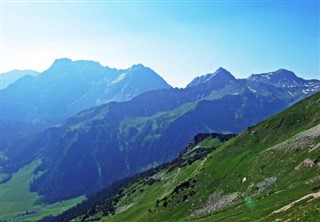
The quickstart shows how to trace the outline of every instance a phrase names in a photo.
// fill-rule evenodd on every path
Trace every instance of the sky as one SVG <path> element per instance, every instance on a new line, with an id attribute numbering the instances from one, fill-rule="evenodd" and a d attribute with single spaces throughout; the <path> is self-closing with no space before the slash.
<path id="1" fill-rule="evenodd" d="M 55 59 L 68 57 L 74 60 L 84 59 L 97 61 L 106 66 L 118 68 L 127 68 L 135 64 L 141 63 L 157 72 L 171 85 L 177 87 L 183 87 L 195 77 L 201 75 L 214 72 L 217 68 L 222 67 L 228 70 L 238 78 L 244 78 L 253 73 L 259 73 L 268 72 L 283 68 L 294 71 L 297 75 L 307 79 L 315 78 L 320 80 L 320 1 L 179 1 L 27 1 L 1 0 L 1 59 L 0 72 L 6 72 L 15 69 L 29 69 L 40 71 L 48 69 Z"/>

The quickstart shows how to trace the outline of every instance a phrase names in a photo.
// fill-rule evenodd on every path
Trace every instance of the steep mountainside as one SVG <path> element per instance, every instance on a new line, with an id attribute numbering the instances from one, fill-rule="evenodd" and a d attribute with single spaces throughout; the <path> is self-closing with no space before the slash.
<path id="1" fill-rule="evenodd" d="M 82 110 L 112 101 L 125 101 L 150 90 L 163 89 L 167 89 L 171 88 L 159 75 L 149 68 L 145 67 L 141 64 L 135 65 L 128 69 L 122 70 L 112 69 L 108 67 L 103 67 L 99 63 L 91 61 L 73 61 L 69 59 L 57 59 L 49 69 L 36 76 L 26 75 L 10 85 L 5 89 L 1 90 L 1 110 L 0 125 L 1 135 L 0 160 L 2 163 L 0 167 L 0 174 L 3 168 L 12 173 L 30 160 L 29 155 L 36 155 L 29 150 L 23 150 L 23 146 L 33 139 L 36 133 L 50 126 L 60 124 L 64 119 L 77 113 Z M 28 154 L 24 158 L 24 151 Z M 0 178 L 0 183 L 3 182 Z"/>
<path id="2" fill-rule="evenodd" d="M 76 207 L 55 218 L 47 218 L 43 221 L 167 221 L 294 221 L 317 221 L 319 217 L 320 185 L 320 92 L 309 98 L 305 99 L 286 110 L 254 126 L 247 129 L 234 138 L 222 144 L 221 137 L 211 136 L 212 137 L 199 136 L 191 142 L 179 158 L 172 162 L 128 179 L 115 183 Z"/>
<path id="3" fill-rule="evenodd" d="M 282 110 L 305 95 L 301 88 L 301 93 L 294 96 L 287 97 L 287 90 L 270 83 L 260 83 L 264 87 L 262 92 L 254 92 L 248 82 L 230 77 L 230 73 L 223 69 L 219 69 L 210 80 L 182 89 L 167 89 L 148 92 L 134 98 L 130 101 L 119 103 L 109 103 L 92 109 L 86 110 L 68 119 L 60 126 L 47 129 L 30 142 L 21 143 L 12 146 L 11 150 L 19 150 L 5 161 L 3 172 L 10 173 L 37 157 L 41 156 L 43 161 L 35 172 L 40 174 L 32 183 L 31 189 L 44 196 L 44 200 L 51 202 L 78 196 L 84 194 L 90 194 L 115 181 L 146 169 L 174 159 L 193 136 L 200 132 L 236 133 Z M 310 94 L 319 88 L 310 88 Z M 216 85 L 214 79 L 218 75 L 219 79 Z"/>
<path id="4" fill-rule="evenodd" d="M 32 70 L 14 70 L 4 73 L 0 74 L 1 81 L 0 90 L 3 89 L 7 88 L 8 86 L 16 81 L 21 78 L 27 75 L 34 76 L 40 75 L 38 74 L 40 73 Z"/>

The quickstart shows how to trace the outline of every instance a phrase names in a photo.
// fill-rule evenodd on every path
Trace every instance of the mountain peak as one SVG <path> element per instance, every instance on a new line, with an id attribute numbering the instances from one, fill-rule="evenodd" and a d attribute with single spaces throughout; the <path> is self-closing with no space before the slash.
<path id="1" fill-rule="evenodd" d="M 230 73 L 230 72 L 222 67 L 220 67 L 214 72 L 217 73 Z"/>
<path id="2" fill-rule="evenodd" d="M 272 73 L 269 73 L 274 75 L 278 77 L 276 78 L 283 78 L 296 79 L 297 77 L 294 72 L 284 69 L 278 69 L 278 70 Z"/>
<path id="3" fill-rule="evenodd" d="M 224 85 L 230 81 L 233 80 L 235 80 L 235 78 L 230 72 L 225 69 L 221 67 L 220 67 L 213 73 L 211 73 L 197 77 L 190 82 L 187 86 L 188 87 L 196 86 L 202 84 L 206 83 L 207 84 L 215 84 Z"/>
<path id="4" fill-rule="evenodd" d="M 53 64 L 53 65 L 58 64 L 64 64 L 72 62 L 72 60 L 68 58 L 58 58 L 60 59 L 55 59 L 54 63 Z"/>
<path id="5" fill-rule="evenodd" d="M 226 77 L 230 79 L 235 79 L 235 77 L 227 70 L 221 67 L 220 67 L 212 74 L 215 76 L 222 76 Z"/>
<path id="6" fill-rule="evenodd" d="M 129 68 L 126 71 L 127 75 L 128 74 L 132 73 L 131 74 L 135 75 L 139 74 L 138 75 L 148 74 L 152 73 L 151 74 L 159 75 L 158 74 L 154 72 L 151 68 L 147 67 L 142 64 L 135 64 L 133 65 Z"/>
<path id="7" fill-rule="evenodd" d="M 88 60 L 74 60 L 67 58 L 59 58 L 61 59 L 56 59 L 50 67 L 49 70 L 53 70 L 55 71 L 59 70 L 65 72 L 70 69 L 74 69 L 79 71 L 76 72 L 81 72 L 81 71 L 90 69 L 95 70 L 99 69 L 102 67 L 100 63 L 96 61 Z M 107 67 L 106 67 L 106 68 L 110 69 Z"/>
<path id="8" fill-rule="evenodd" d="M 134 64 L 131 68 L 146 68 L 143 64 L 139 63 L 138 64 Z"/>
<path id="9" fill-rule="evenodd" d="M 260 80 L 274 84 L 284 84 L 282 83 L 291 84 L 293 83 L 298 84 L 303 84 L 303 80 L 295 75 L 295 73 L 289 70 L 283 69 L 278 69 L 278 70 L 271 72 L 259 74 L 253 74 L 247 79 L 257 81 L 262 81 Z"/>
<path id="10" fill-rule="evenodd" d="M 131 67 L 126 70 L 129 72 L 140 72 L 138 73 L 143 72 L 153 71 L 153 70 L 147 67 L 142 64 L 138 63 L 139 64 L 135 64 L 131 66 Z"/>
<path id="11" fill-rule="evenodd" d="M 134 64 L 129 68 L 121 71 L 117 77 L 111 82 L 112 85 L 117 84 L 124 85 L 122 84 L 128 85 L 129 82 L 131 86 L 127 86 L 121 91 L 124 92 L 129 89 L 133 90 L 132 91 L 137 93 L 139 88 L 142 87 L 147 90 L 144 91 L 146 91 L 160 89 L 164 89 L 171 88 L 171 86 L 158 74 L 155 71 L 148 67 L 146 67 L 142 64 Z"/>

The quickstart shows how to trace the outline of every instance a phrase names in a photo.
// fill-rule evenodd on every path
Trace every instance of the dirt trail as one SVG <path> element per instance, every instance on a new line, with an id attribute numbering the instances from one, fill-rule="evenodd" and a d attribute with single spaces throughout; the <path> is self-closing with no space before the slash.
<path id="1" fill-rule="evenodd" d="M 320 190 L 319 192 L 313 193 L 306 195 L 299 199 L 294 201 L 287 205 L 273 212 L 272 214 L 276 214 L 287 211 L 288 210 L 294 206 L 294 205 L 299 203 L 300 202 L 309 198 L 311 199 L 307 201 L 312 201 L 318 198 L 320 198 Z"/>
<path id="2" fill-rule="evenodd" d="M 168 189 L 169 189 L 169 185 L 175 182 L 181 170 L 181 168 L 179 167 L 176 174 L 174 175 L 171 181 L 169 181 L 165 184 L 164 185 L 166 188 L 164 193 L 161 198 L 163 198 L 167 195 L 169 194 Z"/>

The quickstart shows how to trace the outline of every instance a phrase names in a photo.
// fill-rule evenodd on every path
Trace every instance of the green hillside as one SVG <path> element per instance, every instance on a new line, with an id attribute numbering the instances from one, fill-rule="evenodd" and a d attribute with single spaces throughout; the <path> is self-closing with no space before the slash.
<path id="1" fill-rule="evenodd" d="M 219 146 L 216 139 L 202 141 L 194 147 L 220 146 L 207 155 L 189 164 L 168 164 L 159 168 L 151 174 L 141 178 L 112 197 L 96 203 L 92 200 L 89 210 L 74 218 L 73 221 L 162 221 L 286 221 L 290 219 L 305 221 L 317 221 L 320 215 L 320 92 L 298 103 L 283 112 L 249 128 L 236 137 Z M 110 206 L 115 207 L 110 212 Z"/>

